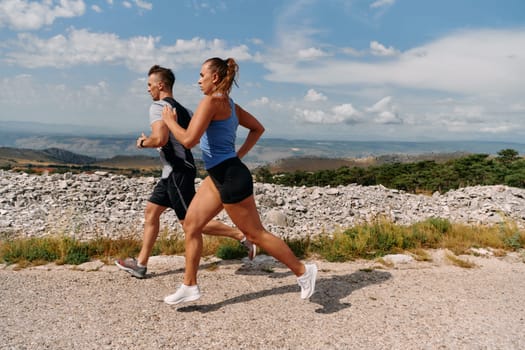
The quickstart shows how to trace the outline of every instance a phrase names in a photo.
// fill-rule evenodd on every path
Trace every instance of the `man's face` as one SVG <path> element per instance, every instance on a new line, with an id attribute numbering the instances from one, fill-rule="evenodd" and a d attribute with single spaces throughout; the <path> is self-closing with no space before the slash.
<path id="1" fill-rule="evenodd" d="M 148 91 L 154 101 L 156 101 L 160 99 L 160 94 L 162 83 L 158 78 L 156 74 L 151 74 L 148 78 Z"/>

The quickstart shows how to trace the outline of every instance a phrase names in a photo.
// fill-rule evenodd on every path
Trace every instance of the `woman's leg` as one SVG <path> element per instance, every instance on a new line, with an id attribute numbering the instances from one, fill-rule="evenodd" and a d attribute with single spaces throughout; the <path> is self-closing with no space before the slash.
<path id="1" fill-rule="evenodd" d="M 302 276 L 305 272 L 305 265 L 301 263 L 288 246 L 283 240 L 267 231 L 262 224 L 258 213 L 253 194 L 251 196 L 235 204 L 224 204 L 225 209 L 235 225 L 243 232 L 247 239 L 254 243 L 291 269 L 296 276 Z"/>
<path id="2" fill-rule="evenodd" d="M 192 286 L 197 284 L 197 273 L 200 259 L 202 252 L 202 233 L 205 227 L 211 219 L 217 215 L 222 209 L 222 204 L 218 193 L 214 185 L 208 176 L 201 184 L 190 204 L 184 222 L 183 227 L 185 234 L 185 249 L 186 263 L 184 278 L 184 284 L 188 286 Z"/>

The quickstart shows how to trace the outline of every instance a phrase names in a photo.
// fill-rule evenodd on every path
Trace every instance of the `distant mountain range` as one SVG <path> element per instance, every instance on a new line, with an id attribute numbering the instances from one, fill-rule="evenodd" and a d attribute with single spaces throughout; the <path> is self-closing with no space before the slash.
<path id="1" fill-rule="evenodd" d="M 78 154 L 65 150 L 56 148 L 52 148 L 41 150 L 24 149 L 7 147 L 0 147 L 0 167 L 5 167 L 26 168 L 30 163 L 32 167 L 45 167 L 49 165 L 64 166 L 75 166 L 80 167 L 89 165 L 93 168 L 110 168 L 133 169 L 160 169 L 160 162 L 158 157 L 154 157 L 141 155 L 131 156 L 120 155 L 109 158 L 100 159 Z"/>
<path id="2" fill-rule="evenodd" d="M 382 156 L 387 155 L 415 155 L 449 153 L 481 153 L 495 155 L 499 151 L 505 149 L 513 149 L 525 155 L 525 143 L 468 141 L 426 142 L 380 141 L 331 141 L 309 140 L 294 140 L 267 138 L 263 137 L 246 157 L 245 161 L 253 166 L 276 162 L 281 159 L 296 158 L 327 158 L 350 159 Z M 77 135 L 68 132 L 68 127 L 56 128 L 43 124 L 38 127 L 36 131 L 23 123 L 5 122 L 0 122 L 0 146 L 28 150 L 46 150 L 39 156 L 44 157 L 59 158 L 67 162 L 68 156 L 72 162 L 88 162 L 96 160 L 110 159 L 117 156 L 141 156 L 147 159 L 151 157 L 158 158 L 157 151 L 152 149 L 138 149 L 134 146 L 137 135 L 105 135 L 96 133 Z M 200 151 L 197 147 L 194 151 L 195 158 L 200 158 Z"/>

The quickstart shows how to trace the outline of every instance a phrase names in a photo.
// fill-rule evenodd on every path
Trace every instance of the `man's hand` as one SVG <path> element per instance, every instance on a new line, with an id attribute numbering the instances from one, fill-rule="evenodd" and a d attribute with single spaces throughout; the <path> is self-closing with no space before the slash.
<path id="1" fill-rule="evenodd" d="M 143 143 L 147 138 L 145 134 L 143 132 L 140 137 L 136 139 L 136 147 L 140 149 L 146 147 Z"/>

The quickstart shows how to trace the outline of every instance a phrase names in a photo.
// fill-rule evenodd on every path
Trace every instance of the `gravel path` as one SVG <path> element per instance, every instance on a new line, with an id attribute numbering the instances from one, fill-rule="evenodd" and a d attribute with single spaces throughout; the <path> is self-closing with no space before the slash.
<path id="1" fill-rule="evenodd" d="M 301 300 L 295 278 L 285 268 L 262 257 L 253 264 L 243 261 L 202 260 L 199 278 L 203 295 L 201 299 L 188 305 L 169 306 L 161 302 L 164 296 L 173 292 L 182 278 L 183 257 L 153 257 L 149 265 L 150 278 L 138 281 L 115 267 L 93 262 L 78 267 L 49 265 L 15 271 L 13 267 L 0 265 L 0 349 L 327 349 L 525 349 L 525 343 L 525 266 L 523 254 L 512 254 L 504 258 L 467 257 L 478 266 L 468 270 L 447 264 L 443 251 L 434 251 L 432 262 L 414 262 L 379 268 L 378 263 L 367 261 L 340 263 L 317 262 L 320 269 L 316 292 L 309 302 Z"/>

